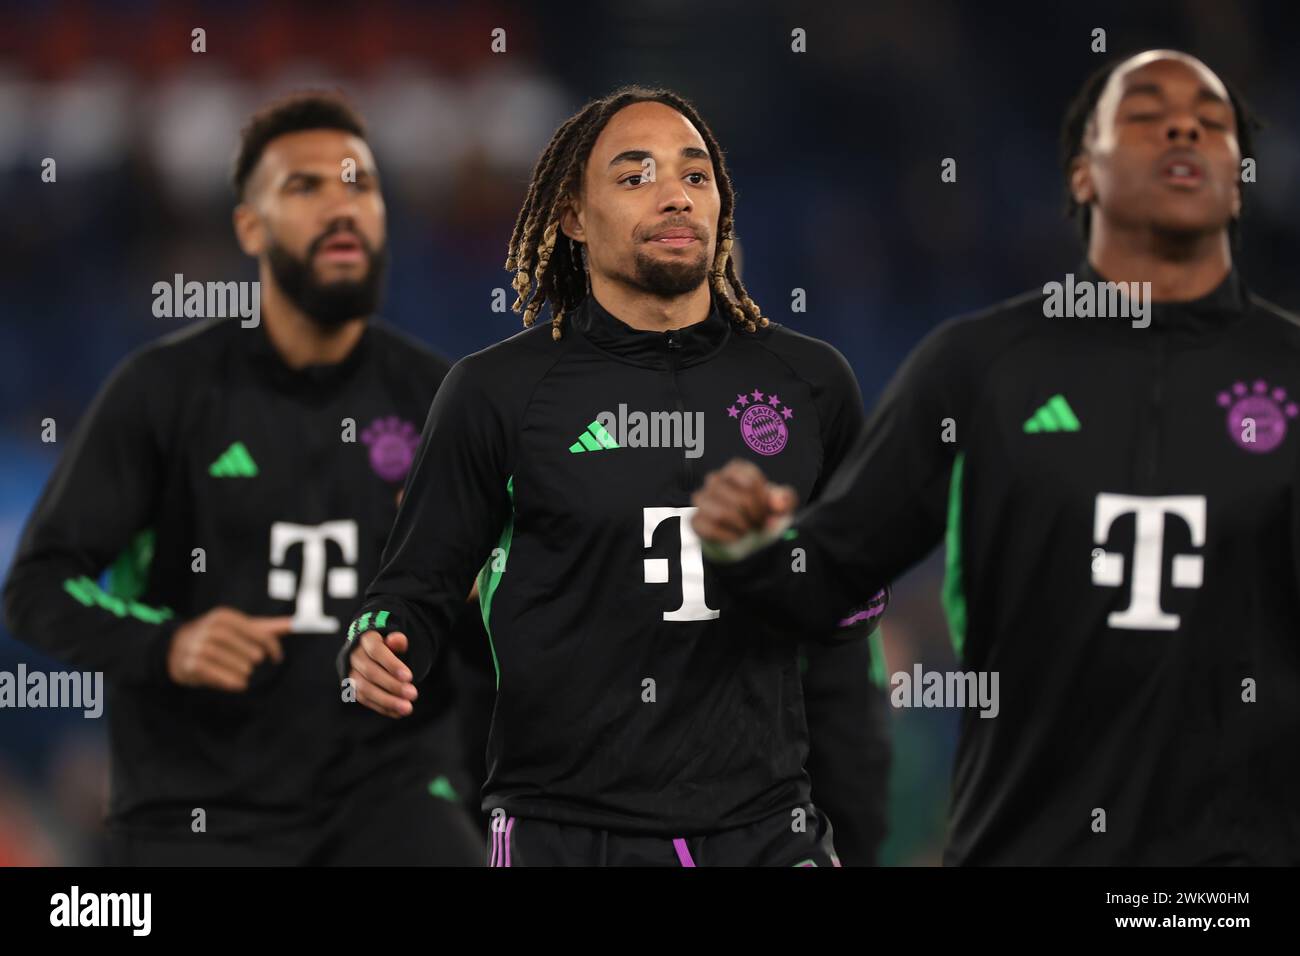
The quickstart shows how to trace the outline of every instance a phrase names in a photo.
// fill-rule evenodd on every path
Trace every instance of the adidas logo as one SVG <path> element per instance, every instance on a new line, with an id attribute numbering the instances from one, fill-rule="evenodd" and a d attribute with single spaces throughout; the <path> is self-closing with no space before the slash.
<path id="1" fill-rule="evenodd" d="M 1080 432 L 1081 425 L 1064 396 L 1058 393 L 1052 397 L 1033 414 L 1024 424 L 1024 433 L 1059 432 Z"/>
<path id="2" fill-rule="evenodd" d="M 569 452 L 574 454 L 586 452 L 620 448 L 620 446 L 609 433 L 599 420 L 595 420 L 587 426 L 587 430 L 581 433 L 578 440 L 568 447 Z"/>
<path id="3" fill-rule="evenodd" d="M 235 442 L 209 467 L 209 474 L 214 477 L 255 477 L 258 473 L 258 468 L 247 449 L 242 442 Z"/>

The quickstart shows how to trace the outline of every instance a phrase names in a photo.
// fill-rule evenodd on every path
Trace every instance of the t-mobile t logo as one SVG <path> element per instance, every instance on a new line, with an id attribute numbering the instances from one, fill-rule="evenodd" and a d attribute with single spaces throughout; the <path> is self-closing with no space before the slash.
<path id="1" fill-rule="evenodd" d="M 700 542 L 691 525 L 691 519 L 696 510 L 694 507 L 648 507 L 643 509 L 644 547 L 651 548 L 655 531 L 661 523 L 670 518 L 679 518 L 682 606 L 675 610 L 662 613 L 665 621 L 699 621 L 719 618 L 719 611 L 708 607 L 705 599 L 703 559 Z M 662 584 L 669 582 L 669 564 L 666 558 L 645 558 L 644 563 L 644 581 L 649 584 Z"/>
<path id="2" fill-rule="evenodd" d="M 322 585 L 331 598 L 346 599 L 355 598 L 357 591 L 356 565 L 358 552 L 358 526 L 354 520 L 336 520 L 313 527 L 277 521 L 271 527 L 270 562 L 273 566 L 268 579 L 269 596 L 278 600 L 295 600 L 293 631 L 310 633 L 329 633 L 339 631 L 339 619 L 325 615 L 323 606 L 324 596 Z M 297 543 L 303 545 L 300 581 L 291 570 L 276 566 L 284 564 L 289 548 Z M 329 540 L 337 544 L 348 567 L 327 568 L 327 553 L 326 544 Z"/>
<path id="3" fill-rule="evenodd" d="M 1114 628 L 1146 630 L 1174 630 L 1180 626 L 1180 616 L 1162 611 L 1160 600 L 1163 566 L 1163 544 L 1166 515 L 1176 515 L 1188 525 L 1193 547 L 1203 547 L 1206 539 L 1206 497 L 1197 495 L 1149 497 L 1099 493 L 1095 505 L 1094 540 L 1097 545 L 1106 543 L 1112 523 L 1121 515 L 1132 514 L 1136 516 L 1134 551 L 1130 576 L 1130 600 L 1128 608 L 1108 615 L 1108 625 Z M 1101 551 L 1092 562 L 1092 583 L 1106 587 L 1119 587 L 1123 584 L 1125 560 L 1123 554 Z M 1203 575 L 1203 559 L 1200 555 L 1174 554 L 1172 560 L 1172 585 L 1181 588 L 1201 588 Z"/>

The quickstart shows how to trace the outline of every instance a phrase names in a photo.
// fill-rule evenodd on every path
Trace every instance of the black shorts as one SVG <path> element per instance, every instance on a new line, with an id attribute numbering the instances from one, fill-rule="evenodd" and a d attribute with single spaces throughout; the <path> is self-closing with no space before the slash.
<path id="1" fill-rule="evenodd" d="M 279 827 L 238 839 L 218 837 L 203 833 L 162 834 L 130 827 L 111 830 L 108 840 L 108 864 L 118 866 L 481 866 L 481 836 L 463 804 L 443 797 L 426 782 L 412 780 L 395 785 L 365 787 L 332 807 L 318 823 Z"/>
<path id="2" fill-rule="evenodd" d="M 492 822 L 488 851 L 490 867 L 527 866 L 840 866 L 832 841 L 830 820 L 809 804 L 799 813 L 783 811 L 748 825 L 695 836 L 673 838 L 622 833 L 538 819 L 498 816 Z"/>

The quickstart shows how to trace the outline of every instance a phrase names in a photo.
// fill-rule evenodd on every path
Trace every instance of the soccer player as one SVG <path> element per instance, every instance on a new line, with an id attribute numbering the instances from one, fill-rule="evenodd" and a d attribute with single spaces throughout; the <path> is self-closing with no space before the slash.
<path id="1" fill-rule="evenodd" d="M 844 358 L 828 345 L 766 321 L 734 272 L 734 196 L 719 144 L 694 107 L 670 91 L 627 88 L 590 103 L 561 126 L 540 158 L 511 240 L 508 261 L 527 330 L 457 363 L 435 399 L 384 561 L 339 655 L 340 677 L 352 681 L 358 699 L 379 712 L 407 719 L 429 703 L 411 684 L 447 641 L 457 610 L 475 575 L 498 678 L 482 807 L 494 820 L 489 863 L 496 865 L 837 865 L 830 824 L 810 800 L 805 719 L 797 659 L 800 640 L 846 640 L 874 625 L 886 598 L 866 592 L 851 624 L 762 635 L 755 625 L 764 610 L 725 600 L 705 578 L 688 500 L 705 472 L 740 454 L 756 457 L 812 498 L 859 431 L 863 415 L 857 384 Z M 534 325 L 544 304 L 551 308 L 550 324 Z"/>
<path id="2" fill-rule="evenodd" d="M 1107 67 L 1086 84 L 1063 126 L 1068 193 L 1085 235 L 1087 260 L 1073 279 L 1079 295 L 1122 303 L 1121 316 L 1054 318 L 1060 283 L 939 328 L 919 346 L 891 383 L 845 467 L 832 478 L 822 500 L 795 514 L 796 493 L 780 475 L 740 461 L 709 477 L 696 500 L 695 527 L 731 600 L 761 602 L 771 619 L 830 622 L 867 585 L 897 577 L 948 535 L 947 607 L 967 669 L 1000 674 L 1000 713 L 990 720 L 964 710 L 954 766 L 948 864 L 1296 864 L 1300 857 L 1300 486 L 1296 396 L 1300 394 L 1300 328 L 1295 319 L 1248 292 L 1232 261 L 1232 240 L 1241 207 L 1240 164 L 1249 155 L 1250 120 L 1239 99 L 1199 59 L 1157 49 Z M 807 555 L 807 573 L 789 574 L 789 548 L 797 544 Z M 1102 282 L 1149 283 L 1149 301 L 1140 285 L 1117 297 Z"/>
<path id="3" fill-rule="evenodd" d="M 112 779 L 109 825 L 112 861 L 122 865 L 476 863 L 481 843 L 455 795 L 459 763 L 443 666 L 433 669 L 422 714 L 397 726 L 344 699 L 328 673 L 359 596 L 358 583 L 374 575 L 426 410 L 449 365 L 422 346 L 375 319 L 386 266 L 385 205 L 360 116 L 334 94 L 303 93 L 265 107 L 245 128 L 234 170 L 236 235 L 243 250 L 259 262 L 260 323 L 248 328 L 240 318 L 211 319 L 165 337 L 131 355 L 114 372 L 72 438 L 28 523 L 3 595 L 12 632 L 45 653 L 108 678 Z M 96 580 L 111 565 L 107 590 Z"/>

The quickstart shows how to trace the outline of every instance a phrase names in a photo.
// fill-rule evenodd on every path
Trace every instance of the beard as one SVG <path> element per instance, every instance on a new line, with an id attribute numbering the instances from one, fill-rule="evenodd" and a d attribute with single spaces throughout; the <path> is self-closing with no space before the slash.
<path id="1" fill-rule="evenodd" d="M 706 252 L 702 249 L 698 256 L 689 261 L 666 260 L 661 257 L 648 255 L 638 251 L 634 258 L 635 274 L 624 279 L 632 286 L 658 299 L 673 299 L 696 290 L 705 282 L 708 272 L 708 261 Z"/>
<path id="2" fill-rule="evenodd" d="M 302 260 L 272 238 L 268 250 L 268 262 L 276 282 L 287 298 L 316 324 L 326 329 L 335 328 L 352 319 L 371 316 L 378 310 L 388 263 L 388 254 L 386 245 L 375 250 L 370 247 L 364 238 L 356 234 L 367 260 L 367 270 L 363 277 L 326 283 L 319 279 L 312 264 L 318 249 L 336 230 L 331 230 L 313 241 Z"/>

